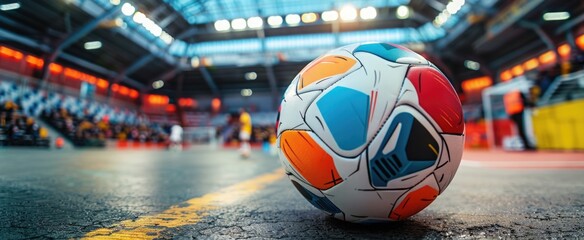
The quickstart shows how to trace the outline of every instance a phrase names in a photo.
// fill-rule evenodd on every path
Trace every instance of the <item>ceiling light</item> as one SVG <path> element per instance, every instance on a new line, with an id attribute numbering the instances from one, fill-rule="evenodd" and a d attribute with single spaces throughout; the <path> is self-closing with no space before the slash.
<path id="1" fill-rule="evenodd" d="M 201 64 L 204 66 L 209 67 L 213 65 L 213 60 L 211 58 L 207 57 L 205 59 L 205 57 L 201 59 Z"/>
<path id="2" fill-rule="evenodd" d="M 121 10 L 124 15 L 129 16 L 133 15 L 135 11 L 135 7 L 129 3 L 124 3 L 122 6 Z"/>
<path id="3" fill-rule="evenodd" d="M 410 10 L 409 7 L 405 6 L 406 5 L 402 5 L 398 7 L 396 11 L 396 17 L 399 19 L 405 19 L 409 18 L 410 14 Z"/>
<path id="4" fill-rule="evenodd" d="M 323 21 L 334 21 L 338 19 L 338 12 L 334 10 L 330 10 L 332 11 L 326 11 L 321 14 L 321 19 L 322 17 Z"/>
<path id="5" fill-rule="evenodd" d="M 20 8 L 20 3 L 16 2 L 12 3 L 4 4 L 0 5 L 0 10 L 4 11 L 8 11 L 13 10 Z"/>
<path id="6" fill-rule="evenodd" d="M 311 23 L 316 21 L 317 19 L 317 15 L 314 13 L 305 13 L 301 15 L 302 22 L 307 23 Z"/>
<path id="7" fill-rule="evenodd" d="M 445 10 L 450 14 L 452 15 L 456 14 L 461 8 L 463 4 L 464 6 L 464 0 L 462 1 L 453 1 L 448 3 Z"/>
<path id="8" fill-rule="evenodd" d="M 200 65 L 200 60 L 199 58 L 195 56 L 196 57 L 191 58 L 191 66 L 194 68 L 198 68 Z"/>
<path id="9" fill-rule="evenodd" d="M 146 18 L 146 16 L 142 13 L 138 11 L 139 12 L 135 12 L 132 19 L 137 23 L 140 24 L 144 23 L 144 22 Z"/>
<path id="10" fill-rule="evenodd" d="M 118 27 L 122 27 L 124 23 L 124 22 L 121 18 L 117 18 L 114 20 L 114 24 Z"/>
<path id="11" fill-rule="evenodd" d="M 435 18 L 434 23 L 437 27 L 439 27 L 443 25 L 448 19 L 450 16 L 450 15 L 447 11 L 443 11 Z"/>
<path id="12" fill-rule="evenodd" d="M 92 41 L 88 42 L 86 42 L 84 43 L 84 47 L 87 51 L 88 50 L 98 49 L 102 47 L 102 43 L 99 41 Z"/>
<path id="13" fill-rule="evenodd" d="M 250 89 L 242 89 L 241 91 L 241 95 L 245 97 L 251 96 L 253 93 L 254 92 Z"/>
<path id="14" fill-rule="evenodd" d="M 244 76 L 246 80 L 256 80 L 257 78 L 257 73 L 255 72 L 247 72 Z"/>
<path id="15" fill-rule="evenodd" d="M 231 27 L 235 30 L 242 30 L 246 28 L 246 20 L 242 18 L 238 18 L 231 21 Z"/>
<path id="16" fill-rule="evenodd" d="M 156 80 L 158 81 L 154 81 L 152 84 L 152 87 L 155 89 L 159 89 L 163 87 L 164 85 L 164 81 L 160 80 Z"/>
<path id="17" fill-rule="evenodd" d="M 298 25 L 300 22 L 300 16 L 297 14 L 288 14 L 285 18 L 286 23 L 289 25 Z"/>
<path id="18" fill-rule="evenodd" d="M 116 5 L 116 6 L 120 4 L 120 0 L 110 0 L 110 2 L 112 5 Z"/>
<path id="19" fill-rule="evenodd" d="M 377 11 L 376 8 L 370 6 L 365 8 L 364 8 L 360 10 L 360 15 L 361 19 L 366 20 L 368 20 L 375 19 L 377 15 Z"/>
<path id="20" fill-rule="evenodd" d="M 568 12 L 548 12 L 543 15 L 543 19 L 546 21 L 554 21 L 565 20 L 570 18 L 570 13 Z"/>
<path id="21" fill-rule="evenodd" d="M 465 60 L 464 62 L 464 66 L 469 69 L 471 70 L 475 70 L 475 71 L 480 69 L 480 64 L 477 62 L 470 60 Z"/>
<path id="22" fill-rule="evenodd" d="M 160 27 L 154 22 L 150 19 L 146 17 L 145 17 L 142 24 L 144 28 L 145 28 L 153 35 L 157 37 L 160 37 L 162 33 L 162 28 Z"/>
<path id="23" fill-rule="evenodd" d="M 340 14 L 341 19 L 345 21 L 354 21 L 357 17 L 357 11 L 354 6 L 347 5 L 341 9 Z"/>
<path id="24" fill-rule="evenodd" d="M 171 44 L 174 40 L 174 39 L 171 35 L 164 31 L 162 31 L 162 33 L 160 37 L 162 41 L 166 43 L 167 44 Z"/>
<path id="25" fill-rule="evenodd" d="M 252 17 L 247 20 L 247 26 L 250 28 L 261 28 L 263 25 L 263 19 L 260 17 Z"/>
<path id="26" fill-rule="evenodd" d="M 214 26 L 217 31 L 226 31 L 230 29 L 230 24 L 228 20 L 222 19 L 223 20 L 219 20 L 214 23 Z"/>
<path id="27" fill-rule="evenodd" d="M 270 26 L 275 27 L 280 26 L 283 22 L 283 20 L 281 16 L 271 16 L 269 17 L 268 17 L 267 21 Z"/>

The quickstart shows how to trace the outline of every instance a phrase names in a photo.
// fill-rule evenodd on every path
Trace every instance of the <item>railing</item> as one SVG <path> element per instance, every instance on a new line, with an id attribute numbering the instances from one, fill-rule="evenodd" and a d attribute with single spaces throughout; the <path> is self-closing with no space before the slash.
<path id="1" fill-rule="evenodd" d="M 584 98 L 584 69 L 583 71 L 575 72 L 568 75 L 560 76 L 555 79 L 547 90 L 546 90 L 537 104 L 539 106 L 543 106 L 550 105 L 572 100 Z"/>

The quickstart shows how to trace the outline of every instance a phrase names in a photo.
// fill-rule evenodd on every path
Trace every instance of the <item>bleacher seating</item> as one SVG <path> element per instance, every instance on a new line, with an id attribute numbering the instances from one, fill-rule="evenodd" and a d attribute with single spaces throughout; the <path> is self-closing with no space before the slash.
<path id="1" fill-rule="evenodd" d="M 98 120 L 108 115 L 110 123 L 139 124 L 144 124 L 148 123 L 147 119 L 138 116 L 137 112 L 132 110 L 121 108 L 113 108 L 105 104 L 94 101 L 76 98 L 71 96 L 67 96 L 57 93 L 48 93 L 43 90 L 33 89 L 27 86 L 19 86 L 12 82 L 4 81 L 0 81 L 0 102 L 4 102 L 7 100 L 12 100 L 22 106 L 22 111 L 28 115 L 38 117 L 43 111 L 63 108 L 72 114 L 77 116 L 88 115 L 96 117 Z"/>
<path id="2" fill-rule="evenodd" d="M 166 141 L 166 135 L 160 127 L 150 125 L 147 118 L 139 115 L 136 111 L 118 107 L 112 107 L 106 104 L 95 101 L 60 94 L 32 88 L 7 81 L 0 81 L 0 102 L 12 101 L 18 104 L 22 113 L 32 117 L 38 117 L 62 133 L 77 146 L 105 146 L 105 139 L 112 139 L 160 142 Z"/>
<path id="3" fill-rule="evenodd" d="M 50 139 L 48 135 L 47 129 L 40 127 L 32 117 L 23 114 L 18 105 L 10 100 L 2 100 L 0 103 L 0 146 L 21 146 L 44 147 L 50 147 Z"/>

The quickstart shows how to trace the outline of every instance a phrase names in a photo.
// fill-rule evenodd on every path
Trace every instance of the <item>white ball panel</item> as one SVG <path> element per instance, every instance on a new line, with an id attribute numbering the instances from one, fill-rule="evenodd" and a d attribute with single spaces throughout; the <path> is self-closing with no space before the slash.
<path id="1" fill-rule="evenodd" d="M 396 59 L 396 62 L 406 64 L 423 65 L 428 65 L 428 61 L 424 59 L 411 57 L 404 57 Z"/>
<path id="2" fill-rule="evenodd" d="M 336 168 L 339 175 L 343 180 L 346 180 L 348 176 L 354 173 L 359 169 L 359 165 L 361 157 L 361 155 L 353 158 L 347 158 L 340 156 L 336 153 L 331 150 L 318 136 L 312 132 L 307 132 L 317 144 L 328 154 L 332 157 Z"/>
<path id="3" fill-rule="evenodd" d="M 319 190 L 310 185 L 305 183 L 304 180 L 302 180 L 293 175 L 289 175 L 289 177 L 292 181 L 293 180 L 300 185 L 310 192 L 314 194 L 319 197 L 324 197 L 323 193 Z"/>
<path id="4" fill-rule="evenodd" d="M 396 105 L 407 105 L 416 106 L 416 107 L 421 109 L 419 106 L 419 97 L 415 88 L 411 82 L 406 78 L 401 89 Z"/>
<path id="5" fill-rule="evenodd" d="M 405 190 L 394 190 L 377 191 L 371 188 L 367 171 L 367 164 L 364 156 L 360 162 L 359 172 L 352 175 L 342 183 L 330 189 L 323 191 L 324 195 L 339 208 L 345 212 L 345 217 L 347 221 L 353 221 L 366 220 L 362 217 L 367 217 L 367 219 L 378 218 L 387 221 L 394 202 Z"/>
<path id="6" fill-rule="evenodd" d="M 394 66 L 390 66 L 388 61 L 372 54 L 363 52 L 359 52 L 354 55 L 362 62 L 365 67 L 365 71 L 366 77 L 361 79 L 359 78 L 354 79 L 354 83 L 359 84 L 356 86 L 352 86 L 353 84 L 346 85 L 358 89 L 358 86 L 364 86 L 360 90 L 370 95 L 372 106 L 369 107 L 373 112 L 370 116 L 367 136 L 368 141 L 370 141 L 390 114 L 398 97 L 405 79 L 406 74 L 408 69 L 408 65 L 398 64 Z M 373 90 L 376 96 L 371 96 Z M 362 83 L 366 81 L 367 85 Z"/>
<path id="7" fill-rule="evenodd" d="M 345 150 L 338 146 L 316 104 L 311 105 L 307 112 L 306 121 L 310 128 L 338 154 L 345 157 L 353 157 L 361 153 L 367 144 L 376 134 L 391 112 L 398 96 L 407 70 L 407 65 L 399 64 L 394 63 L 395 67 L 388 66 L 388 61 L 368 53 L 359 52 L 355 55 L 367 67 L 359 69 L 342 78 L 332 87 L 325 90 L 315 101 L 316 102 L 337 87 L 343 87 L 358 91 L 369 96 L 369 109 L 368 118 L 366 140 L 362 145 L 354 149 L 349 150 Z M 348 106 L 339 106 L 339 111 L 343 108 Z"/>
<path id="8" fill-rule="evenodd" d="M 451 135 L 443 134 L 442 136 L 444 139 L 444 144 L 448 146 L 448 151 L 443 147 L 443 153 L 441 158 L 441 162 L 437 166 L 437 168 L 434 172 L 437 180 L 440 187 L 440 193 L 442 193 L 448 186 L 452 180 L 460 164 L 462 155 L 464 139 L 464 135 Z"/>
<path id="9" fill-rule="evenodd" d="M 309 130 L 309 128 L 304 121 L 303 117 L 307 108 L 313 101 L 321 92 L 319 91 L 311 91 L 313 92 L 308 92 L 297 95 L 295 94 L 288 94 L 282 102 L 280 116 L 278 126 L 278 137 L 283 131 L 292 129 L 299 130 Z"/>

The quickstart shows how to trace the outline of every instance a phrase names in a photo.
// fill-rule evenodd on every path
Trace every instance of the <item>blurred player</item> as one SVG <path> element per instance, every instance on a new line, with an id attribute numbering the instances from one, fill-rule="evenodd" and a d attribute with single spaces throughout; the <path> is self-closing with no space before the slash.
<path id="1" fill-rule="evenodd" d="M 244 108 L 240 108 L 240 115 L 239 119 L 240 125 L 240 131 L 239 136 L 241 143 L 240 151 L 243 158 L 246 158 L 250 156 L 251 152 L 251 148 L 249 143 L 252 131 L 252 124 L 250 115 L 246 112 Z"/>
<path id="2" fill-rule="evenodd" d="M 182 138 L 183 128 L 179 125 L 173 125 L 171 128 L 170 140 L 170 144 L 169 148 L 172 150 L 176 150 L 178 151 L 182 150 Z"/>
<path id="3" fill-rule="evenodd" d="M 528 139 L 526 129 L 524 116 L 525 108 L 533 106 L 533 102 L 530 95 L 530 99 L 526 98 L 521 91 L 518 90 L 507 93 L 504 96 L 505 109 L 511 120 L 515 123 L 517 130 L 519 136 L 524 146 L 524 150 L 528 151 L 535 150 L 535 147 L 531 145 L 530 141 Z"/>

